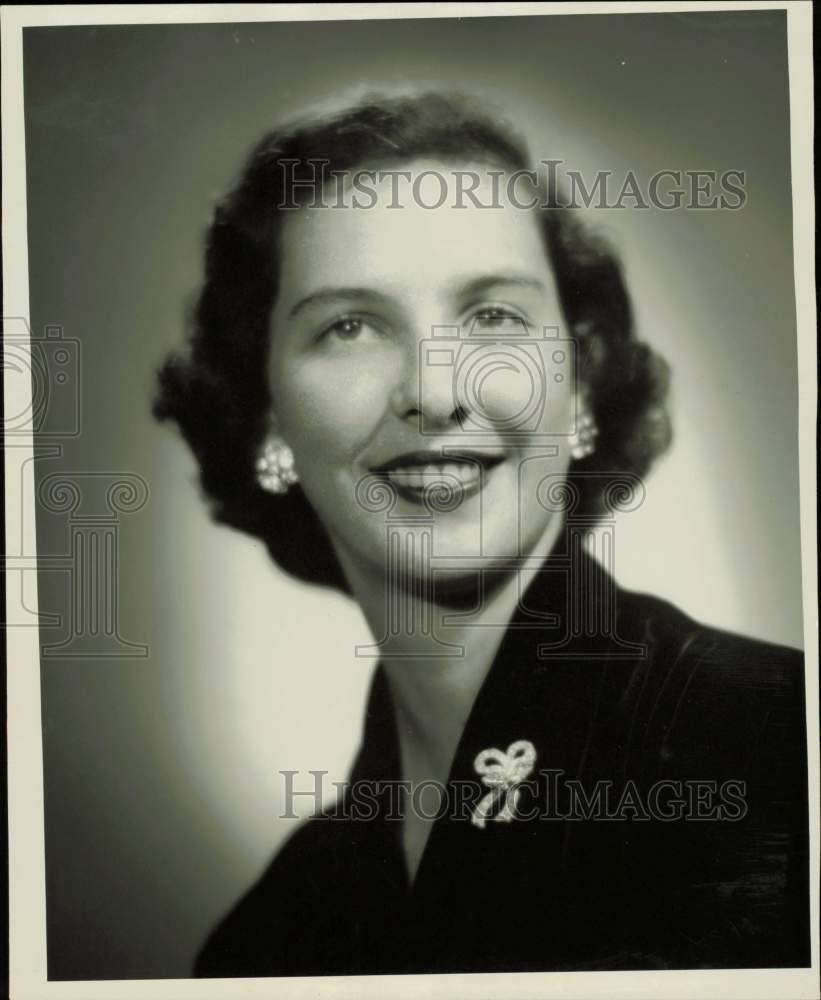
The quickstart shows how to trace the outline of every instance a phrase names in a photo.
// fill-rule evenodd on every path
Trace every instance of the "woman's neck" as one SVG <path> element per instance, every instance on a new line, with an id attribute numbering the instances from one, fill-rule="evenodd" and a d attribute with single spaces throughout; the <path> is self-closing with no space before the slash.
<path id="1" fill-rule="evenodd" d="M 527 566 L 507 573 L 493 588 L 477 594 L 477 606 L 468 614 L 458 612 L 451 601 L 441 603 L 424 599 L 414 588 L 395 594 L 386 594 L 386 575 L 364 570 L 340 553 L 340 558 L 354 594 L 377 641 L 378 654 L 386 673 L 396 710 L 404 779 L 446 781 L 460 737 L 474 702 L 495 657 L 523 593 L 554 544 L 561 526 L 557 517 L 531 551 Z M 402 605 L 402 628 L 391 627 L 390 616 L 399 601 Z"/>
<path id="2" fill-rule="evenodd" d="M 433 782 L 445 788 L 457 748 L 474 702 L 488 673 L 522 595 L 555 543 L 561 524 L 557 517 L 531 552 L 528 565 L 501 577 L 494 573 L 496 586 L 475 591 L 476 600 L 438 602 L 425 597 L 431 588 L 411 586 L 395 593 L 385 593 L 389 574 L 365 570 L 340 551 L 340 561 L 377 642 L 376 648 L 384 668 L 396 711 L 402 778 L 415 791 Z M 409 882 L 415 879 L 440 802 L 419 803 L 419 809 L 410 806 L 406 797 L 401 834 Z M 401 627 L 393 620 L 401 607 Z M 458 603 L 464 613 L 454 610 Z M 418 802 L 415 793 L 410 803 Z"/>

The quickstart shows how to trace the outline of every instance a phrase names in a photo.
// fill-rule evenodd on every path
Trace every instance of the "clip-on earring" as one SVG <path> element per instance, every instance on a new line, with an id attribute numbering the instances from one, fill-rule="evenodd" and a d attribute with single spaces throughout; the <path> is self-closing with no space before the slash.
<path id="1" fill-rule="evenodd" d="M 281 495 L 287 493 L 291 485 L 298 482 L 298 476 L 294 467 L 294 458 L 292 450 L 280 437 L 270 436 L 266 439 L 256 463 L 257 481 L 260 487 L 268 492 Z"/>
<path id="2" fill-rule="evenodd" d="M 577 419 L 577 430 L 569 437 L 570 449 L 572 458 L 577 461 L 592 455 L 595 449 L 595 438 L 598 434 L 598 429 L 591 414 L 587 412 L 582 412 Z"/>

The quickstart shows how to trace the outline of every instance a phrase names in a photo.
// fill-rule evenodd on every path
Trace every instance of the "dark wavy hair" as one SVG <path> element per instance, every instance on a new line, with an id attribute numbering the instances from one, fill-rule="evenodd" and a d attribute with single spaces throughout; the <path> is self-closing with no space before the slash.
<path id="1" fill-rule="evenodd" d="M 199 463 L 201 485 L 216 520 L 261 538 L 278 564 L 299 579 L 349 590 L 325 530 L 298 484 L 282 497 L 265 491 L 256 483 L 255 457 L 267 429 L 272 400 L 267 378 L 271 313 L 279 290 L 279 236 L 289 198 L 301 190 L 303 204 L 309 188 L 284 187 L 315 178 L 316 161 L 327 161 L 327 171 L 400 163 L 421 157 L 485 164 L 515 170 L 529 169 L 528 151 L 512 130 L 462 95 L 430 93 L 412 97 L 370 99 L 339 113 L 272 130 L 254 147 L 236 186 L 217 206 L 207 236 L 204 283 L 192 315 L 186 349 L 170 355 L 159 370 L 154 413 L 159 420 L 175 420 Z M 551 192 L 547 207 L 539 209 L 546 251 L 554 272 L 565 321 L 578 346 L 579 376 L 589 389 L 589 404 L 600 430 L 595 454 L 571 465 L 567 482 L 578 499 L 575 513 L 595 518 L 603 513 L 607 491 L 624 473 L 643 476 L 671 440 L 666 404 L 668 366 L 634 335 L 631 307 L 619 263 L 608 246 L 585 229 L 573 208 L 564 207 L 558 192 Z"/>

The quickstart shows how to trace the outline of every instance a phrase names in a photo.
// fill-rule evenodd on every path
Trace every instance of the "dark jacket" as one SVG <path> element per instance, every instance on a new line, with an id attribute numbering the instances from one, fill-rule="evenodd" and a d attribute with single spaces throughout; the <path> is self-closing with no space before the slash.
<path id="1" fill-rule="evenodd" d="M 412 890 L 407 883 L 393 783 L 401 777 L 392 701 L 382 669 L 376 670 L 368 702 L 363 742 L 342 807 L 306 822 L 288 841 L 259 880 L 213 932 L 197 958 L 195 975 L 217 977 L 341 974 L 692 968 L 796 967 L 809 965 L 807 766 L 802 653 L 698 624 L 663 600 L 621 590 L 597 563 L 585 556 L 570 575 L 549 560 L 526 593 L 474 704 L 454 759 L 440 818 L 434 823 Z M 472 819 L 489 790 L 475 767 L 479 752 L 526 740 L 536 757 L 517 794 L 503 787 L 483 826 Z M 515 818 L 496 818 L 506 801 Z"/>

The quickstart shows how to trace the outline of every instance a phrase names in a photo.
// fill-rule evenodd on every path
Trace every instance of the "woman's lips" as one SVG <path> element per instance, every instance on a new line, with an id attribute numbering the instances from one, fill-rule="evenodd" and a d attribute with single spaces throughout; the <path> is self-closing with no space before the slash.
<path id="1" fill-rule="evenodd" d="M 423 504 L 427 498 L 441 501 L 450 494 L 456 507 L 463 500 L 475 495 L 485 487 L 491 470 L 503 460 L 499 456 L 491 459 L 473 459 L 466 461 L 452 459 L 426 463 L 392 464 L 392 468 L 380 470 L 379 474 L 389 483 L 403 499 L 416 504 Z"/>

